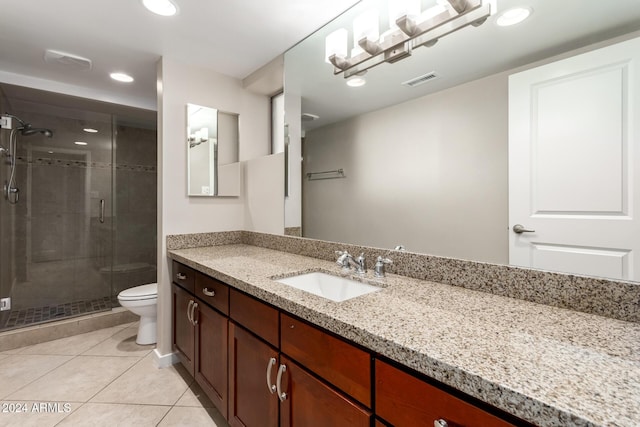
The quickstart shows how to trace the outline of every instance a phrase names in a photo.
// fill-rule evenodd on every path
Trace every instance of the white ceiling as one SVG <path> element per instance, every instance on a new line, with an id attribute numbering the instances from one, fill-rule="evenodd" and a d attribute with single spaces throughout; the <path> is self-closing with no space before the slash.
<path id="1" fill-rule="evenodd" d="M 351 24 L 355 16 L 375 4 L 384 12 L 387 0 L 368 0 L 360 3 L 331 23 L 287 52 L 285 56 L 285 91 L 302 96 L 303 113 L 318 115 L 320 119 L 304 123 L 304 129 L 309 130 L 353 116 L 439 91 L 490 75 L 519 67 L 614 37 L 640 30 L 640 0 L 497 0 L 498 13 L 517 6 L 528 6 L 534 11 L 529 19 L 511 27 L 498 27 L 495 22 L 498 15 L 492 16 L 479 27 L 468 27 L 444 37 L 434 47 L 414 49 L 413 56 L 392 64 L 382 64 L 369 70 L 366 75 L 367 85 L 357 88 L 348 88 L 342 75 L 334 76 L 332 65 L 324 63 L 324 45 L 326 35 L 339 28 L 351 29 Z M 404 81 L 434 71 L 440 76 L 420 86 L 409 88 L 400 84 Z M 437 0 L 423 0 L 423 5 L 432 5 Z"/>
<path id="2" fill-rule="evenodd" d="M 352 5 L 357 0 L 174 0 L 179 8 L 179 14 L 173 17 L 161 17 L 148 12 L 139 0 L 0 0 L 0 81 L 155 110 L 156 100 L 156 63 L 161 56 L 207 68 L 237 78 L 243 78 L 273 59 Z M 88 58 L 93 61 L 93 69 L 84 71 L 44 62 L 44 49 L 53 49 Z M 111 80 L 108 74 L 114 71 L 126 72 L 135 78 L 135 83 L 123 84 Z"/>

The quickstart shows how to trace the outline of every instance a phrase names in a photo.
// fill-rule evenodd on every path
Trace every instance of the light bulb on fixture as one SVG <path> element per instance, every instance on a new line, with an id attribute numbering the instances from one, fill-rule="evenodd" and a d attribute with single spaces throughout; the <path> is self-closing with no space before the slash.
<path id="1" fill-rule="evenodd" d="M 339 68 L 343 68 L 340 66 L 347 56 L 348 42 L 348 31 L 342 27 L 328 35 L 325 40 L 325 62 L 330 63 Z M 334 57 L 334 61 L 330 60 Z"/>
<path id="2" fill-rule="evenodd" d="M 354 43 L 354 47 L 351 53 L 352 57 L 356 56 L 363 52 L 363 50 L 372 55 L 379 53 L 381 49 L 378 43 L 379 35 L 379 12 L 375 9 L 371 9 L 357 16 L 353 21 Z"/>
<path id="3" fill-rule="evenodd" d="M 388 5 L 389 23 L 390 30 L 394 30 L 399 28 L 396 22 L 398 19 L 406 16 L 410 19 L 415 20 L 421 13 L 421 0 L 404 0 L 400 1 L 389 1 Z"/>

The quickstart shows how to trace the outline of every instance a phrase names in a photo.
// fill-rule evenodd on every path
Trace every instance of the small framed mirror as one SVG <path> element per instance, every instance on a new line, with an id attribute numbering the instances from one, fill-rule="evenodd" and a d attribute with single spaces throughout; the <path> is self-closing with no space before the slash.
<path id="1" fill-rule="evenodd" d="M 219 196 L 240 196 L 239 132 L 238 127 L 239 118 L 238 114 L 220 111 L 214 108 L 191 104 L 187 104 L 187 149 L 188 173 L 187 192 L 188 196 L 208 197 Z"/>

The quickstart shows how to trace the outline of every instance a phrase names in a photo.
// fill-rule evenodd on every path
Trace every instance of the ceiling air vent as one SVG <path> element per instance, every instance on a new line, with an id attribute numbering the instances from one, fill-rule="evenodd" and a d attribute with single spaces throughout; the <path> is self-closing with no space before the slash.
<path id="1" fill-rule="evenodd" d="M 44 58 L 45 62 L 50 63 L 54 63 L 81 70 L 87 70 L 91 69 L 92 65 L 92 61 L 86 58 L 71 54 L 55 50 L 47 49 L 45 52 Z"/>
<path id="2" fill-rule="evenodd" d="M 407 86 L 411 87 L 415 87 L 425 83 L 429 81 L 433 81 L 439 77 L 435 72 L 429 72 L 429 73 L 422 75 L 406 81 L 401 84 Z"/>

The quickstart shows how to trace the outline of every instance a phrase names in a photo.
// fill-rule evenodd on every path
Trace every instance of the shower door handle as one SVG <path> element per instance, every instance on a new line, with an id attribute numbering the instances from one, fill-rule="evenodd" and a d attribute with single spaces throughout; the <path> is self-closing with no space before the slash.
<path id="1" fill-rule="evenodd" d="M 105 202 L 105 201 L 106 200 L 102 199 L 100 201 L 100 215 L 99 219 L 100 223 L 104 223 Z"/>

